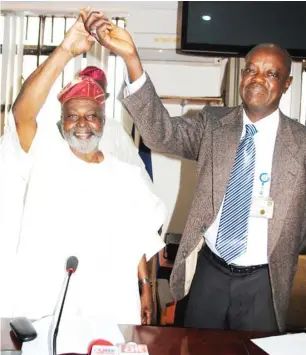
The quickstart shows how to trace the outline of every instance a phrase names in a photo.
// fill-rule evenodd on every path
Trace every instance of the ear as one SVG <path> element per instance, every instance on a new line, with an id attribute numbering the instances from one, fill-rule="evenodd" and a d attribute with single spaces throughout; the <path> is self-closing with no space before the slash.
<path id="1" fill-rule="evenodd" d="M 286 93 L 292 82 L 293 78 L 292 76 L 289 76 L 286 81 L 285 84 L 284 93 Z"/>

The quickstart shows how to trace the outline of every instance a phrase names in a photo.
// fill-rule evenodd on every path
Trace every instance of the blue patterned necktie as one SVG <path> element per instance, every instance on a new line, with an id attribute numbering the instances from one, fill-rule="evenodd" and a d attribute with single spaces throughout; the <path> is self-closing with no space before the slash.
<path id="1" fill-rule="evenodd" d="M 240 141 L 236 155 L 234 165 L 232 169 L 224 200 L 217 237 L 216 248 L 223 259 L 229 264 L 239 256 L 245 253 L 247 245 L 248 223 L 249 216 L 252 199 L 255 164 L 255 149 L 254 136 L 257 131 L 254 125 L 247 124 L 245 136 Z"/>

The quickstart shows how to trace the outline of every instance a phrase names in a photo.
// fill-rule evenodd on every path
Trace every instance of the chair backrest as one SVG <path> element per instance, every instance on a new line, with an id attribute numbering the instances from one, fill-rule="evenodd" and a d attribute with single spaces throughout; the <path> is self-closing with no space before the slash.
<path id="1" fill-rule="evenodd" d="M 293 283 L 290 304 L 288 312 L 287 323 L 287 330 L 296 331 L 306 331 L 306 255 L 300 255 L 299 258 L 297 271 Z"/>

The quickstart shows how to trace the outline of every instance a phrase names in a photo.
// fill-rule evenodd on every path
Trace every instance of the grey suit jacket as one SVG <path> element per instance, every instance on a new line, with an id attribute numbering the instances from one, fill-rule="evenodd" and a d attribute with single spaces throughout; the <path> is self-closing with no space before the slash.
<path id="1" fill-rule="evenodd" d="M 203 236 L 206 230 L 213 222 L 220 208 L 223 199 L 243 127 L 242 106 L 231 108 L 206 107 L 193 118 L 175 117 L 170 117 L 160 100 L 151 81 L 148 77 L 142 88 L 128 98 L 123 98 L 123 90 L 119 95 L 119 99 L 132 117 L 147 146 L 158 152 L 175 154 L 188 159 L 197 160 L 197 183 L 195 195 L 176 259 L 170 282 L 173 295 L 176 299 L 181 299 L 188 293 L 195 270 L 197 254 L 203 243 Z M 299 252 L 306 240 L 306 127 L 292 120 L 281 113 L 275 145 L 272 168 L 270 194 L 275 203 L 273 219 L 269 220 L 268 227 L 268 255 L 270 275 L 275 312 L 280 331 L 284 330 L 286 313 L 289 303 L 292 281 L 296 271 Z"/>

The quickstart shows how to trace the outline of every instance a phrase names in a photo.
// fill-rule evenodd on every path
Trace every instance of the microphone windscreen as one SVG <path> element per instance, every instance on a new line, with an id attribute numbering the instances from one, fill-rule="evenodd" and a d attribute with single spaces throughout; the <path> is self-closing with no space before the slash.
<path id="1" fill-rule="evenodd" d="M 75 272 L 78 266 L 78 258 L 74 256 L 70 256 L 67 260 L 66 265 L 66 269 L 69 273 L 69 271 L 74 272 Z"/>

